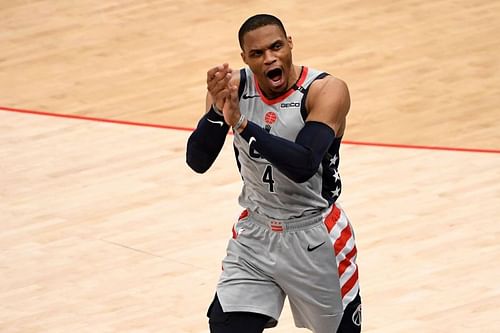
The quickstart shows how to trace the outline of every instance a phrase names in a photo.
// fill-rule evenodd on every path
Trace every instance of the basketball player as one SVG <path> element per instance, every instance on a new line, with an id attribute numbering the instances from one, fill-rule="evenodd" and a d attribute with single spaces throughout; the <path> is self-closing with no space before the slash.
<path id="1" fill-rule="evenodd" d="M 261 14 L 248 18 L 238 31 L 242 58 L 248 67 L 235 72 L 226 63 L 210 69 L 207 74 L 206 112 L 187 142 L 187 164 L 197 172 L 202 173 L 209 169 L 222 147 L 229 129 L 233 129 L 236 160 L 244 184 L 238 201 L 245 209 L 234 226 L 214 299 L 208 310 L 209 324 L 211 333 L 257 333 L 276 325 L 287 295 L 296 326 L 311 329 L 314 333 L 361 332 L 361 313 L 354 233 L 344 212 L 336 202 L 341 192 L 341 182 L 339 174 L 339 147 L 345 128 L 350 99 L 346 83 L 323 72 L 303 66 L 294 65 L 292 58 L 293 43 L 280 20 L 272 15 Z"/>

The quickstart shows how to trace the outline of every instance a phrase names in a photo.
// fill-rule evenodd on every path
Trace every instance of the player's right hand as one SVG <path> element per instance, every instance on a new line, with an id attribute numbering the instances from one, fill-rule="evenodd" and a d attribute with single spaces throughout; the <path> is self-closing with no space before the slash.
<path id="1" fill-rule="evenodd" d="M 210 69 L 207 73 L 207 89 L 210 96 L 214 105 L 220 110 L 222 110 L 224 105 L 225 100 L 229 93 L 228 83 L 231 78 L 232 69 L 230 69 L 228 64 L 226 63 Z"/>

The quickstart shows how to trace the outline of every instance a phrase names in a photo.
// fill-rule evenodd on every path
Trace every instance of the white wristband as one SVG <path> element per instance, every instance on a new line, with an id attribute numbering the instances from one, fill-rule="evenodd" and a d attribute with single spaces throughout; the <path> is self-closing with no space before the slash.
<path id="1" fill-rule="evenodd" d="M 245 117 L 242 113 L 237 123 L 232 127 L 233 131 L 233 132 L 237 132 L 240 128 L 244 122 L 246 118 Z"/>

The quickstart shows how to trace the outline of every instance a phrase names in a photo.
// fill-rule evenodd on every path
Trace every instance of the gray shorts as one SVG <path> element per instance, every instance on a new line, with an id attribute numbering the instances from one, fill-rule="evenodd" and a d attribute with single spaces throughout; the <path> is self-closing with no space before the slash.
<path id="1" fill-rule="evenodd" d="M 359 291 L 354 234 L 347 218 L 343 211 L 337 204 L 322 213 L 312 217 L 283 221 L 274 221 L 245 210 L 233 228 L 233 238 L 228 242 L 227 255 L 223 261 L 223 270 L 217 288 L 219 300 L 225 312 L 241 311 L 265 314 L 273 318 L 277 321 L 281 313 L 286 295 L 288 296 L 296 327 L 310 328 L 315 333 L 335 333 L 341 320 L 345 306 L 356 297 Z"/>

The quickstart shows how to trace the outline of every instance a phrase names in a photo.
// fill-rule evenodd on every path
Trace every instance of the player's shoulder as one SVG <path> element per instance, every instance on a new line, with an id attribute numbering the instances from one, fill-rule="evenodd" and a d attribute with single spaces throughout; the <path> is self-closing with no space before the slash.
<path id="1" fill-rule="evenodd" d="M 347 114 L 350 107 L 350 94 L 346 82 L 339 78 L 331 75 L 327 75 L 321 79 L 313 81 L 309 89 L 309 93 L 306 101 L 308 109 L 312 112 L 316 109 L 323 110 L 337 110 L 343 114 Z"/>
<path id="2" fill-rule="evenodd" d="M 319 99 L 348 100 L 350 99 L 347 83 L 343 80 L 337 77 L 330 75 L 326 75 L 321 79 L 313 81 L 309 89 L 309 99 L 315 100 Z"/>
<path id="3" fill-rule="evenodd" d="M 344 93 L 348 92 L 348 88 L 347 83 L 343 80 L 339 78 L 324 72 L 328 75 L 324 75 L 321 79 L 313 81 L 310 88 L 313 92 L 314 90 L 318 91 L 322 91 L 330 93 L 333 92 L 340 93 Z"/>

